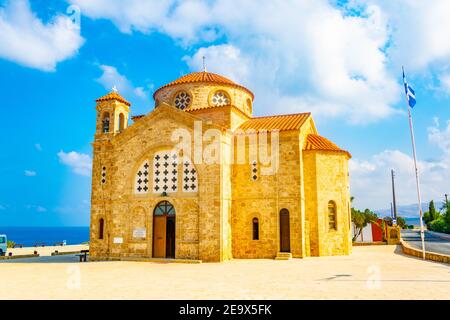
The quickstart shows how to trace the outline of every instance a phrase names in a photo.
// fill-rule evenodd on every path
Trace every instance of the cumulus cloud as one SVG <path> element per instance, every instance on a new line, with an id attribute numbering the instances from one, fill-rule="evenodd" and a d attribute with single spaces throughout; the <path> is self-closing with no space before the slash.
<path id="1" fill-rule="evenodd" d="M 448 17 L 450 14 L 450 3 L 446 0 L 433 0 L 432 2 L 419 0 L 401 0 L 395 1 L 374 0 L 370 1 L 377 4 L 385 13 L 389 22 L 392 44 L 388 50 L 389 54 L 396 65 L 400 65 L 405 62 L 411 68 L 415 70 L 420 70 L 432 66 L 436 67 L 436 63 L 442 62 L 446 62 L 450 56 L 450 42 L 443 39 L 450 39 L 450 21 Z"/>
<path id="2" fill-rule="evenodd" d="M 60 162 L 70 167 L 74 173 L 83 176 L 90 176 L 92 168 L 92 160 L 90 156 L 91 155 L 80 153 L 73 151 L 67 153 L 61 150 L 57 155 L 58 155 Z"/>
<path id="3" fill-rule="evenodd" d="M 37 175 L 36 171 L 29 170 L 25 170 L 24 172 L 25 176 L 32 177 L 36 176 Z"/>
<path id="4" fill-rule="evenodd" d="M 390 169 L 394 169 L 396 177 L 396 185 L 397 201 L 401 204 L 417 203 L 416 185 L 413 160 L 410 155 L 398 150 L 386 150 L 378 154 L 372 156 L 366 160 L 351 159 L 349 166 L 351 177 L 351 192 L 355 197 L 355 203 L 357 207 L 383 208 L 388 208 L 392 198 Z M 442 129 L 437 121 L 435 126 L 428 128 L 428 139 L 430 143 L 437 146 L 443 153 L 436 159 L 428 161 L 419 161 L 418 164 L 420 175 L 422 197 L 425 202 L 433 199 L 437 200 L 442 198 L 443 194 L 448 193 L 450 189 L 450 121 L 447 121 L 446 126 Z"/>
<path id="5" fill-rule="evenodd" d="M 6 6 L 0 9 L 0 57 L 5 59 L 10 60 L 25 66 L 38 69 L 45 71 L 54 71 L 58 63 L 67 59 L 75 55 L 83 44 L 84 40 L 80 35 L 79 27 L 67 16 L 61 15 L 55 16 L 50 22 L 46 23 L 42 22 L 31 10 L 28 0 L 11 0 L 6 2 Z"/>
<path id="6" fill-rule="evenodd" d="M 149 94 L 149 89 L 145 89 L 144 87 L 134 87 L 130 80 L 119 72 L 116 67 L 107 65 L 100 65 L 99 68 L 101 69 L 102 73 L 100 77 L 95 80 L 102 85 L 105 89 L 109 91 L 115 86 L 121 94 L 130 97 L 136 97 L 144 101 L 148 101 L 150 93 Z"/>
<path id="7" fill-rule="evenodd" d="M 201 69 L 201 56 L 206 55 L 208 69 L 225 75 L 248 86 L 256 93 L 260 113 L 285 112 L 314 111 L 316 115 L 346 117 L 352 122 L 363 122 L 387 117 L 397 111 L 391 107 L 398 100 L 400 87 L 387 69 L 384 49 L 389 39 L 386 17 L 377 5 L 363 7 L 361 16 L 347 16 L 337 7 L 324 0 L 316 1 L 307 0 L 278 3 L 271 1 L 231 1 L 219 0 L 214 2 L 194 0 L 180 2 L 172 1 L 131 1 L 131 5 L 119 1 L 85 0 L 70 0 L 80 6 L 83 13 L 95 19 L 101 18 L 110 19 L 124 32 L 138 31 L 143 32 L 161 31 L 184 44 L 198 44 L 207 43 L 224 35 L 228 43 L 219 45 L 206 45 L 184 59 L 193 71 Z"/>

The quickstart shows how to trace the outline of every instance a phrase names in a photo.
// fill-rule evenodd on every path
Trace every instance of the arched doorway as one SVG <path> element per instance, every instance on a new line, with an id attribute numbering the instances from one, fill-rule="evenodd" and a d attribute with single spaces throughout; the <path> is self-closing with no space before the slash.
<path id="1" fill-rule="evenodd" d="M 162 201 L 157 204 L 154 210 L 153 217 L 153 257 L 158 258 L 175 258 L 175 209 L 171 203 L 167 201 Z"/>
<path id="2" fill-rule="evenodd" d="M 290 228 L 289 215 L 289 211 L 286 209 L 282 209 L 280 212 L 280 221 L 279 219 L 280 225 L 280 252 L 290 252 Z"/>

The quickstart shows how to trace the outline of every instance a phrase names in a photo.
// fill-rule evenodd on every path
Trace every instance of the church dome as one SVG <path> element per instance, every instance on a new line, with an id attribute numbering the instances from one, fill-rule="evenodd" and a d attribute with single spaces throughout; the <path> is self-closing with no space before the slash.
<path id="1" fill-rule="evenodd" d="M 223 76 L 209 72 L 204 71 L 200 72 L 193 72 L 177 79 L 157 89 L 153 95 L 154 99 L 160 90 L 178 85 L 187 84 L 193 84 L 198 83 L 207 84 L 220 85 L 232 87 L 240 89 L 245 91 L 254 99 L 253 93 L 248 89 L 242 86 Z"/>

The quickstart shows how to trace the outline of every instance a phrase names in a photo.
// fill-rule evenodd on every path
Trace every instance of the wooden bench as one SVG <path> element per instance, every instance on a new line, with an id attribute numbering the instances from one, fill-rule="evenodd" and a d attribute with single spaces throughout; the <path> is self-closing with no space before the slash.
<path id="1" fill-rule="evenodd" d="M 14 244 L 13 248 L 23 248 L 23 244 Z"/>
<path id="2" fill-rule="evenodd" d="M 35 243 L 34 247 L 45 247 L 45 243 Z"/>
<path id="3" fill-rule="evenodd" d="M 82 250 L 81 249 L 80 254 L 75 255 L 78 256 L 80 260 L 80 262 L 87 262 L 87 256 L 89 252 L 89 250 Z"/>

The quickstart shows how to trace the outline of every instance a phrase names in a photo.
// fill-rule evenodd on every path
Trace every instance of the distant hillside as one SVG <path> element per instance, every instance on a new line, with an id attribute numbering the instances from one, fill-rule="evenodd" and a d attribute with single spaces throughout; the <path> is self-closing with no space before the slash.
<path id="1" fill-rule="evenodd" d="M 415 218 L 419 217 L 418 204 L 416 203 L 417 204 L 403 205 L 397 205 L 397 215 L 406 218 Z M 384 209 L 374 210 L 374 212 L 378 214 L 378 216 L 382 217 L 391 215 L 391 210 L 390 208 L 388 209 Z M 422 208 L 423 212 L 429 211 L 428 210 L 429 202 L 425 202 L 427 203 L 422 203 Z M 440 210 L 443 205 L 443 202 L 435 202 L 435 206 L 437 210 Z"/>

